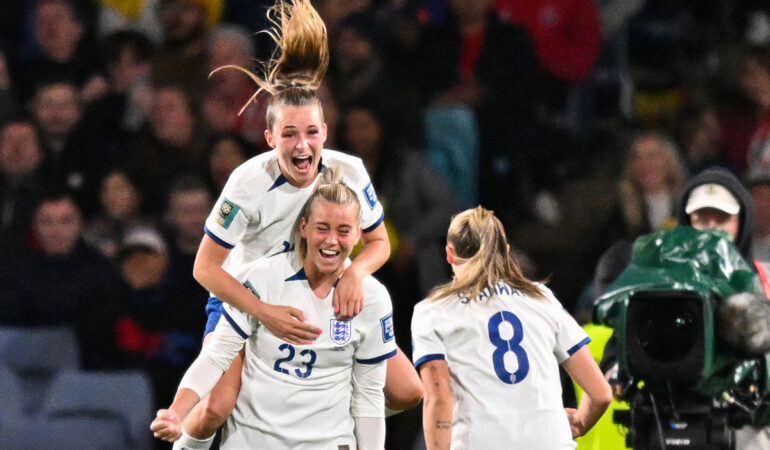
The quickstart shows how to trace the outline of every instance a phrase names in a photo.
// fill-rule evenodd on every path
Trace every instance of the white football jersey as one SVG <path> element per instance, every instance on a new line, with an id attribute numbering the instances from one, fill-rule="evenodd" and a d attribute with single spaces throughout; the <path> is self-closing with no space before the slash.
<path id="1" fill-rule="evenodd" d="M 293 251 L 260 260 L 250 265 L 245 274 L 245 285 L 271 304 L 288 305 L 299 308 L 304 312 L 306 321 L 323 329 L 321 336 L 312 345 L 291 345 L 279 339 L 252 317 L 226 304 L 223 315 L 217 327 L 233 327 L 246 344 L 241 387 L 236 406 L 225 427 L 222 448 L 305 449 L 320 449 L 356 448 L 353 417 L 384 417 L 384 396 L 380 404 L 351 408 L 351 379 L 354 361 L 360 364 L 378 363 L 396 354 L 391 301 L 387 290 L 371 276 L 364 278 L 363 287 L 366 307 L 354 319 L 342 321 L 335 318 L 332 302 L 333 291 L 324 299 L 316 298 Z"/>
<path id="2" fill-rule="evenodd" d="M 413 359 L 417 367 L 430 360 L 446 360 L 450 373 L 454 409 L 452 435 L 452 449 L 489 449 L 504 448 L 549 449 L 574 448 L 575 444 L 562 402 L 559 365 L 589 341 L 586 334 L 547 288 L 541 286 L 546 296 L 545 300 L 528 297 L 502 282 L 473 299 L 454 296 L 434 302 L 422 301 L 415 306 L 412 321 Z"/>
<path id="3" fill-rule="evenodd" d="M 241 279 L 240 275 L 246 264 L 259 258 L 291 250 L 293 243 L 292 229 L 302 207 L 313 192 L 320 177 L 320 172 L 314 183 L 305 188 L 296 188 L 281 174 L 275 149 L 251 158 L 233 171 L 205 224 L 205 233 L 219 244 L 232 250 L 222 267 L 236 279 Z M 361 224 L 365 232 L 375 229 L 384 219 L 383 209 L 377 197 L 369 177 L 360 158 L 324 148 L 321 166 L 337 167 L 341 180 L 357 193 L 361 204 Z"/>

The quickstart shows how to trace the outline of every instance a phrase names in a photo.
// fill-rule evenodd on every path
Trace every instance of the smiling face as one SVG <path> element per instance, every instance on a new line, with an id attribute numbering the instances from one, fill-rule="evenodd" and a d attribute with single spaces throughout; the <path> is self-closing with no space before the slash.
<path id="1" fill-rule="evenodd" d="M 323 147 L 326 140 L 327 130 L 320 107 L 316 105 L 308 105 L 306 106 L 285 106 L 277 110 L 272 128 L 265 131 L 265 139 L 271 147 L 276 149 L 280 170 L 290 184 L 296 187 L 303 188 L 311 185 L 317 175 Z"/>
<path id="2" fill-rule="evenodd" d="M 307 252 L 304 259 L 303 264 L 309 277 L 311 273 L 338 276 L 344 268 L 344 262 L 360 238 L 361 232 L 359 221 L 359 204 L 351 203 L 339 205 L 319 197 L 312 205 L 306 221 L 303 217 L 300 222 L 300 234 L 307 244 Z"/>

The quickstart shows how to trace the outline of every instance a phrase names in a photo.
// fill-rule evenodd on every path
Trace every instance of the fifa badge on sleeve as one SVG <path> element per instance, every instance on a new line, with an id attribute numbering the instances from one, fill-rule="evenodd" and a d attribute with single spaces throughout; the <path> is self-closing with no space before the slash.
<path id="1" fill-rule="evenodd" d="M 225 229 L 228 229 L 232 222 L 234 218 L 237 214 L 240 208 L 234 203 L 226 199 L 224 199 L 221 204 L 219 210 L 217 221 L 218 224 Z"/>
<path id="2" fill-rule="evenodd" d="M 377 204 L 378 199 L 373 186 L 371 182 L 363 189 L 363 193 L 368 205 L 369 205 L 370 209 L 374 209 Z"/>
<path id="3" fill-rule="evenodd" d="M 388 342 L 394 339 L 394 335 L 393 318 L 392 313 L 391 313 L 380 319 L 382 331 L 383 342 Z"/>

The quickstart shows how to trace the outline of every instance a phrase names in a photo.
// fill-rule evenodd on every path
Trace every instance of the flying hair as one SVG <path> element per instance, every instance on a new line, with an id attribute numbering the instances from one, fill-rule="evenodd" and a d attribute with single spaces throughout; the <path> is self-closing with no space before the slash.
<path id="1" fill-rule="evenodd" d="M 486 288 L 503 282 L 525 294 L 537 298 L 544 299 L 544 293 L 537 283 L 527 279 L 511 255 L 502 223 L 494 216 L 493 212 L 480 206 L 460 213 L 453 218 L 447 234 L 447 242 L 453 246 L 456 254 L 455 264 L 465 266 L 465 270 L 451 281 L 434 289 L 429 296 L 429 301 L 434 301 L 454 295 L 459 295 L 469 298 L 475 298 Z"/>
<path id="2" fill-rule="evenodd" d="M 300 233 L 300 223 L 303 218 L 307 224 L 311 213 L 313 205 L 320 199 L 339 205 L 355 204 L 358 210 L 358 221 L 360 224 L 360 215 L 361 211 L 360 202 L 356 193 L 352 189 L 339 179 L 339 169 L 331 167 L 325 167 L 321 173 L 321 179 L 313 192 L 303 206 L 297 219 L 294 225 L 292 234 L 296 245 L 296 255 L 299 260 L 303 261 L 307 253 L 307 243 Z"/>
<path id="3" fill-rule="evenodd" d="M 276 43 L 276 47 L 270 59 L 260 65 L 260 76 L 241 66 L 231 65 L 220 66 L 211 72 L 210 77 L 221 70 L 234 69 L 242 72 L 251 78 L 259 88 L 239 111 L 239 115 L 264 91 L 272 96 L 268 109 L 268 128 L 272 128 L 271 107 L 288 105 L 295 106 L 303 106 L 317 103 L 320 107 L 320 100 L 316 92 L 323 80 L 329 64 L 328 34 L 324 22 L 308 0 L 280 0 L 267 11 L 267 18 L 274 26 L 264 31 Z"/>

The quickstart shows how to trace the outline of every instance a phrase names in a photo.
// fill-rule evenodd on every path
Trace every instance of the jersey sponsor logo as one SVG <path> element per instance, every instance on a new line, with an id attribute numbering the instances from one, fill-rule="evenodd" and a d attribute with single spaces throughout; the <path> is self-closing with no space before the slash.
<path id="1" fill-rule="evenodd" d="M 346 320 L 330 319 L 330 337 L 333 343 L 338 345 L 342 345 L 346 343 L 350 340 L 351 336 L 351 332 L 350 321 Z"/>
<path id="2" fill-rule="evenodd" d="M 350 450 L 350 446 L 348 445 L 338 445 L 338 450 Z"/>
<path id="3" fill-rule="evenodd" d="M 367 202 L 370 207 L 370 209 L 374 209 L 377 204 L 378 199 L 372 184 L 371 181 L 363 190 L 364 197 L 365 197 Z"/>
<path id="4" fill-rule="evenodd" d="M 381 326 L 382 330 L 382 334 L 383 342 L 388 342 L 394 339 L 394 332 L 392 312 L 386 316 L 380 319 Z"/>
<path id="5" fill-rule="evenodd" d="M 217 221 L 218 224 L 225 229 L 228 229 L 237 213 L 241 209 L 236 204 L 226 199 L 225 198 L 220 206 Z"/>

